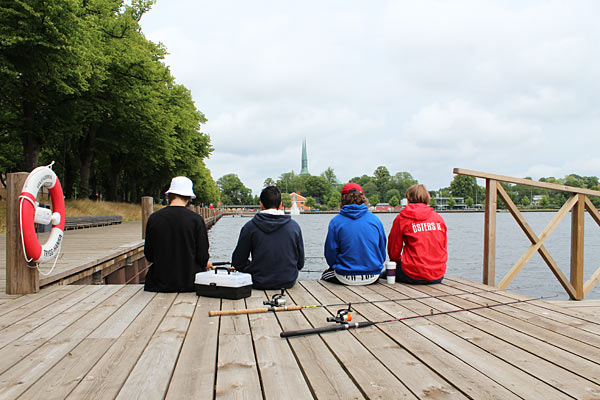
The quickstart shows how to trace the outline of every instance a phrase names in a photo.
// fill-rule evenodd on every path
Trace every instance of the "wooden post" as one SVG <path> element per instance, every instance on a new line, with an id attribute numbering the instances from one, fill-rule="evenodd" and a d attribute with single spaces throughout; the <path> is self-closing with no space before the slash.
<path id="1" fill-rule="evenodd" d="M 577 202 L 572 210 L 571 233 L 571 268 L 570 279 L 575 291 L 575 300 L 582 300 L 585 296 L 583 288 L 584 278 L 584 227 L 585 205 L 585 195 L 581 194 L 575 194 L 578 198 Z"/>
<path id="2" fill-rule="evenodd" d="M 22 294 L 35 293 L 39 291 L 39 273 L 37 268 L 33 268 L 28 265 L 24 256 L 18 216 L 19 208 L 19 197 L 26 179 L 29 174 L 25 172 L 11 173 L 7 175 L 7 197 L 6 220 L 7 231 L 6 238 L 6 294 Z"/>
<path id="3" fill-rule="evenodd" d="M 152 214 L 153 210 L 153 197 L 147 196 L 143 196 L 141 200 L 142 212 L 142 239 L 145 239 L 146 231 L 146 227 L 149 216 Z"/>
<path id="4" fill-rule="evenodd" d="M 497 200 L 497 181 L 492 179 L 486 179 L 485 219 L 484 224 L 484 244 L 483 267 L 483 283 L 488 285 L 495 286 L 495 261 L 496 239 L 496 222 Z"/>

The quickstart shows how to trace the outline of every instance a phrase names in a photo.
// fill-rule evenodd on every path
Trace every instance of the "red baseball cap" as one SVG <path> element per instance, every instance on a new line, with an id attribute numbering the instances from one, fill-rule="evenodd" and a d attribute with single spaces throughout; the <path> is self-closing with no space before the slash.
<path id="1" fill-rule="evenodd" d="M 343 188 L 341 193 L 343 194 L 347 194 L 353 192 L 351 191 L 356 191 L 360 193 L 363 193 L 363 189 L 362 188 L 359 184 L 355 183 L 347 183 Z"/>

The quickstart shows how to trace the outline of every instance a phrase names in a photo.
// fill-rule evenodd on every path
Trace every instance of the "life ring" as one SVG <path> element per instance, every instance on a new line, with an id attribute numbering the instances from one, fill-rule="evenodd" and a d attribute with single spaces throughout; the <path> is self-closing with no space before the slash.
<path id="1" fill-rule="evenodd" d="M 65 207 L 63 193 L 60 182 L 51 167 L 53 163 L 48 166 L 37 167 L 30 173 L 25 182 L 20 196 L 19 217 L 23 249 L 27 262 L 43 263 L 49 261 L 58 256 L 64 234 L 65 218 Z M 45 208 L 39 207 L 36 201 L 37 195 L 42 186 L 48 187 L 51 199 L 53 212 Z M 47 224 L 52 222 L 52 229 L 48 239 L 44 245 L 39 242 L 35 230 L 34 223 Z"/>

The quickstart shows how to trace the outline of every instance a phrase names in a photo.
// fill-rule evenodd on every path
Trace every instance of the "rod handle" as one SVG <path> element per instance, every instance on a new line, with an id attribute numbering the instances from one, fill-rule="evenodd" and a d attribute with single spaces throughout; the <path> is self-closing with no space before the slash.
<path id="1" fill-rule="evenodd" d="M 234 315 L 246 314 L 255 313 L 265 313 L 269 311 L 269 307 L 265 307 L 263 308 L 247 309 L 227 310 L 209 311 L 209 316 Z"/>
<path id="2" fill-rule="evenodd" d="M 345 324 L 338 324 L 327 326 L 322 327 L 299 330 L 293 331 L 284 331 L 280 333 L 280 337 L 285 338 L 289 337 L 323 333 L 335 331 L 345 330 L 357 328 L 361 328 L 371 326 L 376 324 L 372 321 L 364 321 L 362 322 L 353 323 Z"/>

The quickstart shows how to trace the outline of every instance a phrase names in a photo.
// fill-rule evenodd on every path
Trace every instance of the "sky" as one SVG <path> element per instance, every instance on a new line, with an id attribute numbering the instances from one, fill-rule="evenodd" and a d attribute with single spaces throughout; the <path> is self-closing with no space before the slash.
<path id="1" fill-rule="evenodd" d="M 598 1 L 429 1 L 356 1 L 352 0 L 250 1 L 159 0 L 140 22 L 147 39 L 164 44 L 169 53 L 165 60 L 177 82 L 190 89 L 197 108 L 209 119 L 201 130 L 210 135 L 214 151 L 206 162 L 214 179 L 233 172 L 257 195 L 267 177 L 276 180 L 282 172 L 300 172 L 302 140 L 307 139 L 309 173 L 318 175 L 331 166 L 341 183 L 362 174 L 372 175 L 377 166 L 386 166 L 392 175 L 405 170 L 431 190 L 449 186 L 455 167 L 518 177 L 561 177 L 573 173 L 584 176 L 600 176 L 600 30 Z"/>

